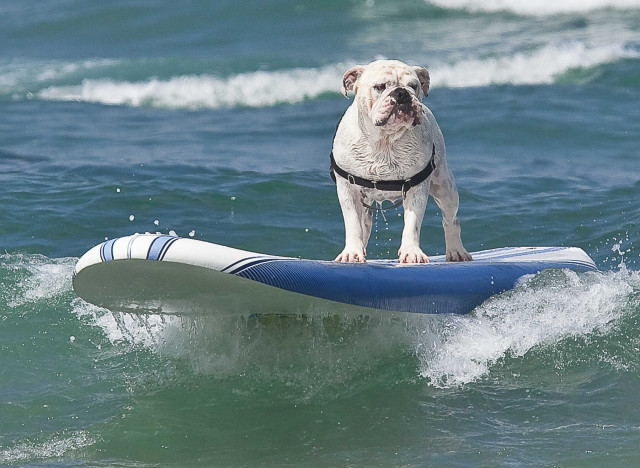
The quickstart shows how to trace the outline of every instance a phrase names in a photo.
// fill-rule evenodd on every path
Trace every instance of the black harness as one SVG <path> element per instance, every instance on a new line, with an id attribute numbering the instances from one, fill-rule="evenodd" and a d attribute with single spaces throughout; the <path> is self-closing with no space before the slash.
<path id="1" fill-rule="evenodd" d="M 330 173 L 334 183 L 336 180 L 335 173 L 352 183 L 367 188 L 371 188 L 386 191 L 401 191 L 404 199 L 409 189 L 418 185 L 424 181 L 432 174 L 436 167 L 435 160 L 435 144 L 432 145 L 432 154 L 430 160 L 424 169 L 419 172 L 408 179 L 390 180 L 380 180 L 376 181 L 362 178 L 349 173 L 337 165 L 332 152 L 330 154 Z"/>

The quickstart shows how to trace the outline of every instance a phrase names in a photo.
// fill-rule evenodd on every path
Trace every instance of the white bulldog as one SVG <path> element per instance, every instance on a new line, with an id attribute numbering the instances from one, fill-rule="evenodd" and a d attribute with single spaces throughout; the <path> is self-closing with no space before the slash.
<path id="1" fill-rule="evenodd" d="M 342 91 L 346 98 L 349 91 L 355 92 L 355 101 L 346 111 L 337 128 L 332 151 L 332 173 L 337 185 L 337 191 L 345 223 L 345 248 L 335 260 L 343 262 L 365 262 L 366 250 L 372 227 L 371 203 L 387 200 L 395 201 L 401 199 L 404 210 L 404 226 L 398 260 L 403 263 L 422 263 L 430 261 L 420 248 L 420 231 L 429 191 L 442 211 L 446 248 L 446 260 L 451 261 L 468 261 L 473 259 L 463 246 L 460 235 L 460 224 L 457 217 L 459 199 L 454 178 L 446 163 L 444 138 L 432 112 L 421 101 L 428 93 L 431 78 L 425 68 L 411 66 L 396 60 L 379 60 L 364 66 L 355 66 L 344 74 Z"/>

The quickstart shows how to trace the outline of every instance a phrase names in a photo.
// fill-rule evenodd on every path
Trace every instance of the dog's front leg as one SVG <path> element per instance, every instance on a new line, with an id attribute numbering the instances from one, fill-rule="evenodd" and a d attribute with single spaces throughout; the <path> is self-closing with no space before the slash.
<path id="1" fill-rule="evenodd" d="M 401 245 L 398 254 L 400 263 L 429 263 L 428 257 L 420 248 L 420 232 L 428 197 L 429 187 L 429 181 L 426 181 L 408 191 L 403 202 L 404 212 L 404 226 L 402 236 Z"/>
<path id="2" fill-rule="evenodd" d="M 343 215 L 345 227 L 345 246 L 342 252 L 336 257 L 335 261 L 348 262 L 365 262 L 366 248 L 371 226 L 371 222 L 367 223 L 367 217 L 371 216 L 369 210 L 363 206 L 360 191 L 357 187 L 342 178 L 338 178 L 336 182 L 337 188 L 337 192 Z"/>

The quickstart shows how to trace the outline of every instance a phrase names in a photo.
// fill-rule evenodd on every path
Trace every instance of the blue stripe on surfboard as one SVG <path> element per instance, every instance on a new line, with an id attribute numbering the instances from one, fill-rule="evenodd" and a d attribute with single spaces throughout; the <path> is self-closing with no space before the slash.
<path id="1" fill-rule="evenodd" d="M 233 267 L 243 262 L 253 259 L 260 258 L 264 258 L 261 256 L 255 255 L 257 256 L 252 256 L 241 259 L 234 262 L 228 265 L 224 268 L 220 270 L 222 272 L 235 273 L 231 271 L 228 271 Z"/>
<path id="2" fill-rule="evenodd" d="M 166 253 L 166 249 L 168 249 L 172 243 L 176 241 L 179 237 L 171 236 L 159 236 L 153 240 L 149 248 L 147 255 L 147 259 L 152 260 L 161 260 Z"/>
<path id="3" fill-rule="evenodd" d="M 111 261 L 114 259 L 113 248 L 114 243 L 119 239 L 117 238 L 108 241 L 102 244 L 102 246 L 100 250 L 100 253 L 102 261 L 106 262 Z"/>
<path id="4" fill-rule="evenodd" d="M 297 260 L 286 258 L 268 257 L 264 258 L 264 257 L 243 265 L 231 271 L 225 271 L 228 273 L 236 275 L 239 275 L 241 272 L 254 267 L 257 265 L 267 262 L 288 261 L 297 262 L 300 260 Z M 256 257 L 250 257 L 253 258 L 258 258 Z"/>
<path id="5" fill-rule="evenodd" d="M 169 248 L 180 238 L 176 237 L 167 243 L 166 244 L 163 250 L 160 255 L 159 260 L 162 261 L 166 255 L 169 249 Z"/>

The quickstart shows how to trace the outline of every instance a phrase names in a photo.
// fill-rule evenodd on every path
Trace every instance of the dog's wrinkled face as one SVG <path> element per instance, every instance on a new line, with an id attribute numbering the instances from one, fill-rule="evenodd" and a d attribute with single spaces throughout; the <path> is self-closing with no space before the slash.
<path id="1" fill-rule="evenodd" d="M 378 60 L 366 66 L 356 66 L 347 71 L 343 78 L 343 94 L 347 95 L 348 90 L 356 93 L 356 101 L 362 113 L 369 117 L 374 126 L 380 127 L 380 131 L 394 133 L 420 124 L 422 113 L 422 97 L 428 93 L 430 79 L 428 71 L 421 67 L 413 67 L 399 61 L 391 60 Z"/>

